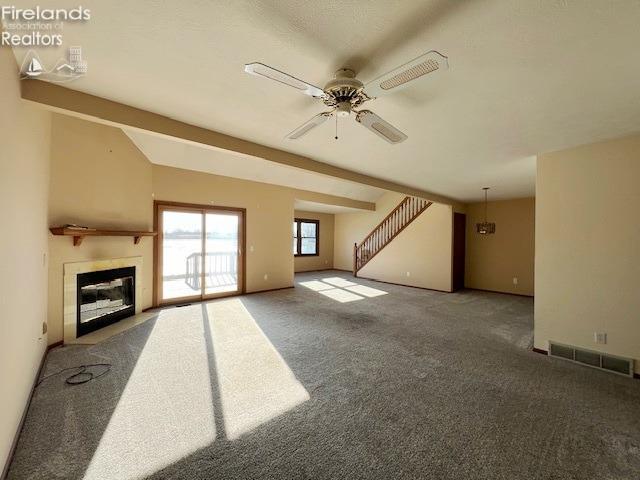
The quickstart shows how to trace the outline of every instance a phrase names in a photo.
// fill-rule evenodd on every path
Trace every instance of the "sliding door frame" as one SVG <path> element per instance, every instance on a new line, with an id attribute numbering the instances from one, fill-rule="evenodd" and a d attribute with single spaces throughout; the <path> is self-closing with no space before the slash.
<path id="1" fill-rule="evenodd" d="M 153 306 L 156 307 L 208 300 L 215 298 L 240 295 L 246 293 L 246 209 L 243 208 L 197 204 L 154 200 L 154 230 L 158 234 L 154 237 L 153 270 Z M 206 213 L 231 212 L 240 216 L 238 243 L 239 253 L 238 290 L 230 293 L 213 294 L 207 295 L 203 293 L 197 295 L 166 301 L 162 301 L 162 254 L 161 250 L 163 234 L 160 214 L 165 210 L 202 213 L 203 217 L 202 246 L 202 251 L 205 251 L 206 235 Z M 203 254 L 203 264 L 206 258 Z M 203 282 L 202 293 L 205 288 Z"/>

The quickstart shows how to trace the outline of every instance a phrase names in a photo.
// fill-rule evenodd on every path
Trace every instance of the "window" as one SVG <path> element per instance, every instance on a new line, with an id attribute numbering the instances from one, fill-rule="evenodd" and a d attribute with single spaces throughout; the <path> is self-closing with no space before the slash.
<path id="1" fill-rule="evenodd" d="M 296 218 L 293 223 L 293 252 L 295 256 L 315 256 L 319 255 L 319 220 L 300 219 Z"/>

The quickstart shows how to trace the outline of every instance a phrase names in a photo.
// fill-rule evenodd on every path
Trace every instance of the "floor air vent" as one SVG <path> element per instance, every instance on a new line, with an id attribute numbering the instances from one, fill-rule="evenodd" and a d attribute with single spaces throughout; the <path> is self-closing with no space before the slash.
<path id="1" fill-rule="evenodd" d="M 627 376 L 633 376 L 633 361 L 627 358 L 610 355 L 605 353 L 597 352 L 571 346 L 550 342 L 549 347 L 549 355 L 607 371 Z"/>

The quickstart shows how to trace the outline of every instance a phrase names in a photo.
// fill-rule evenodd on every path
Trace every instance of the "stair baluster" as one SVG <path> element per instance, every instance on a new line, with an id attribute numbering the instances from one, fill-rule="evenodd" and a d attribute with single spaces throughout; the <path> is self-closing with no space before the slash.
<path id="1" fill-rule="evenodd" d="M 426 200 L 413 197 L 405 197 L 387 217 L 359 244 L 354 243 L 354 252 L 353 275 L 357 276 L 358 271 L 362 268 L 400 233 L 405 228 L 412 222 L 425 210 L 433 203 Z"/>

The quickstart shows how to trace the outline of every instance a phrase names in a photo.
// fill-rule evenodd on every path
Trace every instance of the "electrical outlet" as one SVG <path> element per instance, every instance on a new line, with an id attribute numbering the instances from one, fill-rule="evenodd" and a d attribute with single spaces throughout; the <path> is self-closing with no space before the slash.
<path id="1" fill-rule="evenodd" d="M 518 285 L 518 277 L 513 277 L 513 285 Z"/>
<path id="2" fill-rule="evenodd" d="M 606 344 L 607 342 L 607 334 L 603 332 L 594 332 L 594 340 L 596 344 Z"/>
<path id="3" fill-rule="evenodd" d="M 251 251 L 249 252 L 254 252 L 254 247 L 255 246 L 251 245 L 249 250 Z"/>
<path id="4" fill-rule="evenodd" d="M 263 280 L 268 280 L 268 274 L 265 273 L 263 278 L 265 279 Z"/>
<path id="5" fill-rule="evenodd" d="M 410 273 L 408 270 L 406 273 L 407 278 L 408 277 L 410 277 Z"/>
<path id="6" fill-rule="evenodd" d="M 328 260 L 325 260 L 324 264 L 325 262 L 325 265 L 328 265 L 329 261 L 328 263 Z"/>

